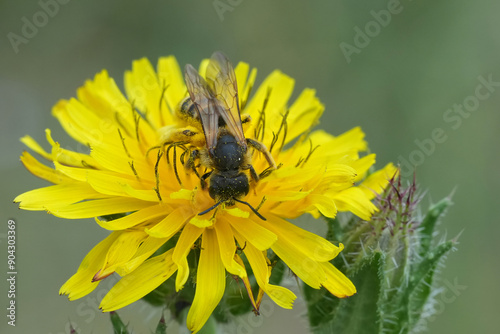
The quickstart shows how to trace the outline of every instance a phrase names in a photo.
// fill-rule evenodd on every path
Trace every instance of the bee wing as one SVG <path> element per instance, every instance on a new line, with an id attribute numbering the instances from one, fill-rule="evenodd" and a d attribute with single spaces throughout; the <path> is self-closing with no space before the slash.
<path id="1" fill-rule="evenodd" d="M 226 56 L 221 52 L 215 52 L 212 56 L 206 71 L 206 77 L 208 83 L 212 89 L 215 96 L 220 103 L 223 110 L 221 110 L 220 115 L 224 120 L 230 133 L 235 136 L 241 147 L 246 147 L 246 140 L 244 136 L 241 120 L 239 105 L 238 91 L 235 73 L 232 65 Z"/>
<path id="2" fill-rule="evenodd" d="M 197 111 L 198 111 L 205 136 L 207 149 L 212 152 L 216 145 L 218 129 L 218 119 L 220 112 L 223 107 L 219 105 L 219 103 L 206 81 L 201 77 L 197 71 L 192 65 L 188 64 L 185 68 L 185 80 L 190 97 L 196 107 Z"/>

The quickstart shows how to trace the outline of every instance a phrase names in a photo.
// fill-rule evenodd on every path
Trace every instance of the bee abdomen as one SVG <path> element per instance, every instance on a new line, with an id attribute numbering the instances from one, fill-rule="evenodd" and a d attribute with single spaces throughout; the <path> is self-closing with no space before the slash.
<path id="1" fill-rule="evenodd" d="M 233 198 L 240 198 L 248 194 L 249 190 L 249 181 L 247 175 L 243 173 L 240 173 L 236 175 L 225 175 L 229 173 L 222 172 L 217 174 L 213 174 L 210 179 L 209 194 L 211 197 L 217 201 L 223 200 L 224 201 L 230 200 Z"/>

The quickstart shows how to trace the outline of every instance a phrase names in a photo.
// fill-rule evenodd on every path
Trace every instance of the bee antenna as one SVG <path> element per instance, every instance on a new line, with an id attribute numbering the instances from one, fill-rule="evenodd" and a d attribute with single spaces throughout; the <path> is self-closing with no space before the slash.
<path id="1" fill-rule="evenodd" d="M 268 220 L 264 217 L 254 208 L 247 202 L 246 202 L 239 200 L 238 199 L 233 197 L 234 200 L 240 203 L 247 205 L 258 217 L 264 221 Z"/>
<path id="2" fill-rule="evenodd" d="M 218 206 L 224 202 L 225 201 L 220 201 L 214 205 L 206 210 L 202 212 L 201 212 L 197 215 L 203 215 L 218 207 Z"/>

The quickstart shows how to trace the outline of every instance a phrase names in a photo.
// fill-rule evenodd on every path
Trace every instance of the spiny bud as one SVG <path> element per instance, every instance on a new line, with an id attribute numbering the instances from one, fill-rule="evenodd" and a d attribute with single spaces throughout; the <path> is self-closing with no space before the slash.
<path id="1" fill-rule="evenodd" d="M 429 306 L 439 291 L 435 279 L 436 269 L 455 244 L 457 240 L 435 242 L 435 225 L 452 203 L 450 198 L 446 198 L 431 206 L 425 215 L 419 215 L 419 203 L 423 196 L 419 191 L 414 178 L 407 186 L 403 186 L 400 175 L 392 179 L 383 193 L 377 197 L 375 202 L 379 210 L 373 216 L 371 221 L 365 221 L 352 217 L 347 221 L 341 222 L 342 217 L 328 221 L 329 229 L 328 235 L 334 241 L 342 242 L 345 247 L 342 260 L 336 259 L 335 266 L 341 270 L 346 272 L 357 288 L 358 293 L 347 300 L 330 299 L 322 290 L 305 289 L 305 295 L 308 303 L 309 319 L 315 333 L 337 332 L 342 333 L 410 333 L 422 328 L 423 318 L 433 315 Z"/>

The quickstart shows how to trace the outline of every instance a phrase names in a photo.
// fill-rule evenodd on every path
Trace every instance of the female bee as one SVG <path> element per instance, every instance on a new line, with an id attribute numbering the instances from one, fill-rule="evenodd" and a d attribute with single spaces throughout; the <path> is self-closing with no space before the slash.
<path id="1" fill-rule="evenodd" d="M 209 195 L 215 200 L 216 204 L 200 213 L 202 215 L 214 209 L 222 203 L 230 206 L 238 202 L 248 205 L 256 215 L 265 220 L 250 204 L 241 200 L 249 191 L 249 178 L 245 172 L 247 169 L 256 183 L 259 178 L 251 163 L 251 147 L 263 153 L 272 169 L 276 169 L 276 165 L 271 154 L 262 143 L 245 137 L 243 131 L 240 113 L 237 83 L 233 67 L 225 55 L 219 51 L 212 55 L 206 71 L 206 80 L 200 76 L 196 69 L 189 64 L 185 68 L 185 79 L 189 97 L 182 102 L 177 114 L 193 126 L 189 128 L 178 130 L 173 137 L 192 143 L 195 148 L 191 152 L 186 168 L 192 169 L 198 175 L 194 162 L 199 160 L 202 166 L 211 170 L 207 173 L 201 176 L 201 185 L 204 190 L 208 184 Z M 200 128 L 199 123 L 204 135 L 204 145 L 196 145 L 190 138 L 197 138 L 196 128 Z"/>

